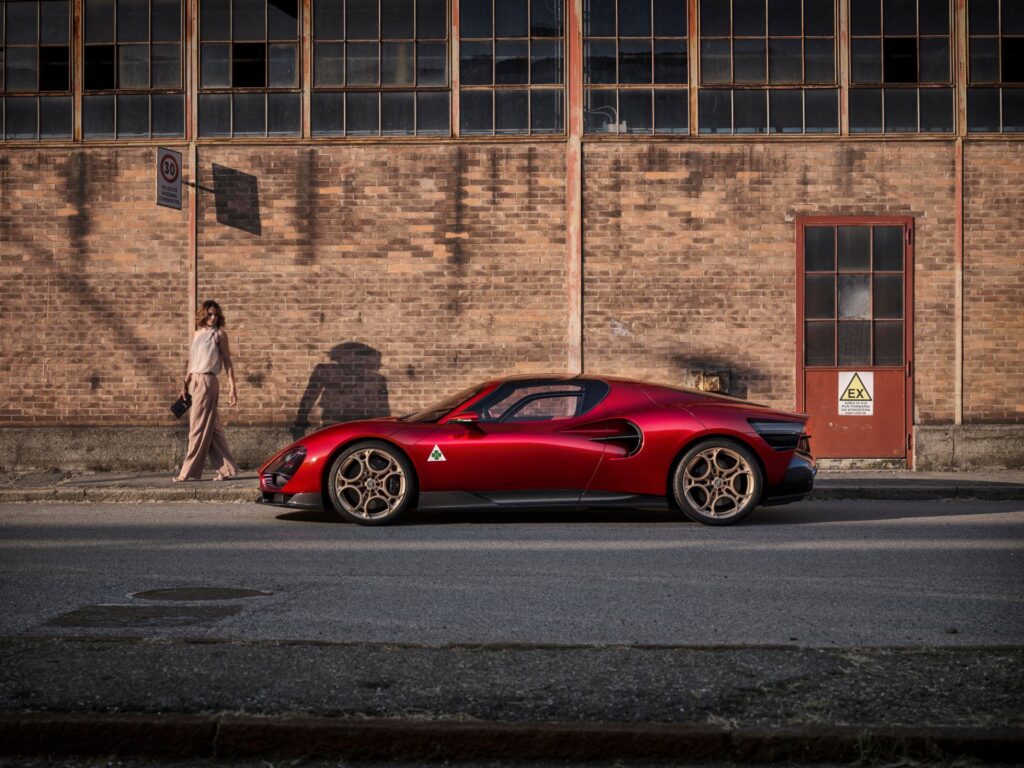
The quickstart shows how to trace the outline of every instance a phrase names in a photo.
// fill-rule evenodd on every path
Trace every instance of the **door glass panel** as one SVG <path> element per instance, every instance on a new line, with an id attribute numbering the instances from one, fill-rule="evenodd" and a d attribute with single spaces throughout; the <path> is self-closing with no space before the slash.
<path id="1" fill-rule="evenodd" d="M 875 319 L 884 318 L 901 319 L 903 315 L 903 274 L 883 275 L 876 274 L 873 278 L 874 284 L 874 303 L 873 314 Z"/>
<path id="2" fill-rule="evenodd" d="M 839 315 L 840 319 L 871 319 L 871 301 L 869 289 L 869 279 L 867 275 L 839 275 L 838 292 Z"/>
<path id="3" fill-rule="evenodd" d="M 835 362 L 835 345 L 834 322 L 806 322 L 805 327 L 805 364 L 809 366 L 833 366 Z"/>
<path id="4" fill-rule="evenodd" d="M 874 365 L 903 365 L 903 321 L 874 322 Z"/>
<path id="5" fill-rule="evenodd" d="M 889 226 L 887 227 L 875 227 L 873 231 L 874 271 L 903 271 L 903 226 Z"/>
<path id="6" fill-rule="evenodd" d="M 838 271 L 867 271 L 870 267 L 870 227 L 864 226 L 840 226 L 838 230 Z"/>
<path id="7" fill-rule="evenodd" d="M 835 227 L 806 227 L 805 232 L 805 259 L 807 271 L 833 271 L 835 267 Z"/>
<path id="8" fill-rule="evenodd" d="M 510 422 L 544 421 L 574 417 L 579 404 L 579 396 L 560 396 L 543 398 L 531 401 L 515 413 L 509 418 Z"/>
<path id="9" fill-rule="evenodd" d="M 838 331 L 838 366 L 858 366 L 871 364 L 871 323 L 866 321 L 839 322 Z"/>
<path id="10" fill-rule="evenodd" d="M 827 318 L 831 319 L 835 317 L 835 277 L 831 275 L 806 275 L 805 280 L 805 317 L 809 319 Z"/>

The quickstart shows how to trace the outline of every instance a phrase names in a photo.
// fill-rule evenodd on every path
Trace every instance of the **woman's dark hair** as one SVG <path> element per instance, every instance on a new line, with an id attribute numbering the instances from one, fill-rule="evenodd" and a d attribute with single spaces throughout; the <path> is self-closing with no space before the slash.
<path id="1" fill-rule="evenodd" d="M 197 312 L 196 319 L 196 329 L 206 327 L 207 314 L 211 311 L 215 312 L 217 317 L 216 328 L 224 328 L 226 324 L 225 318 L 220 306 L 216 301 L 211 300 L 207 300 L 203 302 L 201 309 Z"/>

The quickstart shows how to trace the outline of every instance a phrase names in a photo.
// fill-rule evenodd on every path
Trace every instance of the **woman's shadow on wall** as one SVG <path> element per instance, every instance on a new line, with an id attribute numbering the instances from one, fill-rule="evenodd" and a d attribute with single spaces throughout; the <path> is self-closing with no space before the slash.
<path id="1" fill-rule="evenodd" d="M 359 342 L 351 341 L 334 346 L 329 353 L 329 361 L 316 364 L 300 402 L 292 429 L 293 439 L 300 439 L 312 425 L 327 425 L 339 422 L 390 415 L 389 393 L 386 378 L 380 373 L 381 355 L 378 350 Z M 320 419 L 311 418 L 317 409 L 320 413 Z"/>

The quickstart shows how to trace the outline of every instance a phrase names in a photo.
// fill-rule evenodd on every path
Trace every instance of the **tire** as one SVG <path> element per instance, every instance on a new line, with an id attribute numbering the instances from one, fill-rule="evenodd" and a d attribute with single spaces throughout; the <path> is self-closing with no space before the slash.
<path id="1" fill-rule="evenodd" d="M 371 526 L 393 523 L 411 504 L 417 489 L 415 472 L 409 459 L 392 445 L 379 441 L 363 441 L 350 446 L 335 458 L 328 473 L 328 490 L 331 503 L 339 516 L 350 522 Z"/>
<path id="2" fill-rule="evenodd" d="M 709 525 L 731 525 L 745 518 L 760 501 L 764 486 L 764 476 L 754 452 L 737 442 L 722 438 L 714 438 L 702 441 L 692 447 L 682 456 L 673 473 L 671 483 L 674 500 L 686 516 L 695 521 Z"/>

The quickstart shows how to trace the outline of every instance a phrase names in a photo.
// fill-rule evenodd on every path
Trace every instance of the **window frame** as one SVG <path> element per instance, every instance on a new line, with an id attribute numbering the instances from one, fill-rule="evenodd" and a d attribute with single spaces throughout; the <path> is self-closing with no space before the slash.
<path id="1" fill-rule="evenodd" d="M 310 138 L 317 139 L 413 138 L 429 136 L 443 139 L 452 135 L 451 114 L 452 84 L 453 80 L 451 46 L 451 3 L 445 1 L 444 37 L 419 36 L 419 0 L 411 1 L 413 13 L 411 36 L 388 36 L 382 27 L 383 15 L 382 0 L 376 0 L 377 20 L 375 37 L 349 36 L 347 17 L 347 0 L 312 0 L 310 7 L 312 18 L 309 28 L 309 44 Z M 412 46 L 413 83 L 384 83 L 385 48 L 387 44 L 396 45 L 407 44 Z M 376 83 L 350 83 L 348 60 L 349 45 L 376 44 Z M 376 95 L 376 131 L 350 131 L 348 123 L 350 94 Z M 342 84 L 317 84 L 317 45 L 336 45 L 342 48 Z M 410 96 L 412 103 L 412 130 L 385 131 L 385 98 L 392 96 Z M 443 52 L 444 77 L 441 84 L 420 84 L 419 55 L 421 45 L 438 45 Z M 422 94 L 445 94 L 445 128 L 421 127 L 420 115 Z M 330 95 L 335 95 L 340 106 L 341 131 L 317 131 L 314 126 L 315 101 L 320 100 L 326 104 Z M 316 30 L 316 10 L 318 3 L 328 2 L 340 8 L 342 37 L 318 36 Z"/>
<path id="2" fill-rule="evenodd" d="M 470 0 L 460 0 L 460 18 L 453 26 L 458 35 L 459 63 L 460 72 L 458 93 L 453 92 L 452 98 L 458 98 L 460 121 L 458 132 L 459 138 L 562 137 L 567 135 L 569 119 L 569 31 L 567 3 L 575 0 L 560 0 L 561 34 L 556 36 L 533 35 L 533 0 L 525 0 L 526 12 L 526 35 L 510 36 L 498 36 L 496 28 L 496 7 L 503 0 L 491 0 L 490 23 L 491 34 L 487 36 L 470 36 L 463 34 L 461 14 Z M 497 75 L 498 60 L 497 47 L 499 42 L 526 44 L 527 81 L 521 83 L 499 83 Z M 533 45 L 535 41 L 558 41 L 562 63 L 559 83 L 533 83 Z M 463 46 L 468 43 L 489 43 L 491 48 L 491 79 L 489 83 L 466 84 L 462 76 Z M 517 94 L 525 92 L 526 109 L 525 130 L 517 128 L 500 129 L 498 123 L 498 111 L 499 93 Z M 561 127 L 556 129 L 534 129 L 535 97 L 537 93 L 557 94 L 553 101 Z M 485 93 L 489 97 L 491 118 L 489 131 L 467 128 L 468 101 L 474 98 L 482 98 Z"/>
<path id="3" fill-rule="evenodd" d="M 8 42 L 10 25 L 7 20 L 8 8 L 12 5 L 11 0 L 0 0 L 0 77 L 0 145 L 18 141 L 67 141 L 73 138 L 74 126 L 74 84 L 75 42 L 73 18 L 74 14 L 74 0 L 66 0 L 66 43 L 43 43 L 43 2 L 35 0 L 35 33 L 33 42 Z M 9 90 L 7 76 L 9 58 L 8 51 L 12 49 L 33 49 L 35 62 L 35 88 Z M 43 48 L 65 48 L 67 53 L 66 60 L 67 87 L 63 89 L 41 89 L 42 67 L 42 53 Z M 34 101 L 34 131 L 32 136 L 7 136 L 9 111 L 8 100 L 15 101 Z M 43 135 L 43 121 L 44 99 L 55 107 L 68 113 L 62 120 L 66 129 L 56 133 Z"/>
<path id="4" fill-rule="evenodd" d="M 147 35 L 144 41 L 119 41 L 118 36 L 118 4 L 124 0 L 112 0 L 112 25 L 110 42 L 91 43 L 87 41 L 88 16 L 86 11 L 89 0 L 81 0 L 80 48 L 81 53 L 81 98 L 80 103 L 82 134 L 82 141 L 146 141 L 184 138 L 187 133 L 187 58 L 185 53 L 187 4 L 190 0 L 178 0 L 179 33 L 177 40 L 153 40 L 153 0 L 145 0 L 147 11 Z M 86 84 L 87 50 L 101 46 L 113 48 L 113 67 L 114 87 L 88 88 Z M 120 53 L 122 46 L 147 47 L 147 86 L 121 86 L 120 81 Z M 145 134 L 121 134 L 117 131 L 121 98 L 146 97 L 147 129 Z M 176 46 L 178 59 L 178 85 L 173 87 L 153 86 L 153 51 L 155 46 Z M 180 130 L 174 133 L 154 132 L 154 97 L 176 96 L 180 103 Z M 89 134 L 86 127 L 89 105 L 108 98 L 112 101 L 111 112 L 112 132 Z"/>
<path id="5" fill-rule="evenodd" d="M 703 0 L 697 0 L 696 7 L 699 29 L 694 47 L 697 51 L 696 83 L 698 103 L 696 133 L 702 137 L 736 136 L 741 137 L 790 137 L 838 136 L 842 134 L 841 105 L 843 87 L 840 81 L 841 40 L 840 35 L 840 3 L 850 0 L 833 0 L 831 34 L 808 34 L 806 18 L 806 0 L 800 0 L 800 34 L 771 34 L 771 0 L 764 0 L 763 34 L 735 34 L 735 0 L 727 0 L 729 9 L 728 33 L 705 34 L 700 18 Z M 800 79 L 795 81 L 771 81 L 772 41 L 800 40 Z M 763 68 L 764 80 L 760 82 L 736 80 L 736 40 L 764 41 Z M 828 82 L 808 81 L 808 40 L 831 40 L 832 60 L 832 79 Z M 705 83 L 705 41 L 727 41 L 729 52 L 728 81 Z M 800 94 L 800 131 L 774 122 L 772 109 L 773 93 Z M 750 129 L 737 129 L 737 94 L 745 98 L 752 93 L 763 94 L 763 123 Z M 831 93 L 834 105 L 833 120 L 826 126 L 814 126 L 809 119 L 808 96 L 812 93 Z M 715 99 L 721 99 L 726 92 L 730 119 L 728 130 L 701 119 Z"/>
<path id="6" fill-rule="evenodd" d="M 303 50 L 305 45 L 304 14 L 307 3 L 295 0 L 296 10 L 295 37 L 273 37 L 269 28 L 269 0 L 262 0 L 264 8 L 262 39 L 238 39 L 234 23 L 237 0 L 225 0 L 228 8 L 227 37 L 204 37 L 201 3 L 197 4 L 196 33 L 195 45 L 196 51 L 195 94 L 196 130 L 197 138 L 208 139 L 301 138 L 303 133 Z M 262 45 L 264 49 L 264 81 L 262 86 L 234 86 L 235 45 Z M 270 86 L 271 46 L 293 44 L 295 49 L 295 74 L 294 85 Z M 228 50 L 227 65 L 228 85 L 203 85 L 203 52 L 207 46 L 226 46 Z M 237 130 L 235 125 L 236 103 L 257 95 L 262 95 L 263 127 L 262 132 Z M 272 96 L 291 95 L 298 109 L 296 125 L 284 131 L 270 131 Z M 207 115 L 212 114 L 214 100 L 225 98 L 227 106 L 227 131 L 203 132 L 205 110 Z"/>
<path id="7" fill-rule="evenodd" d="M 684 22 L 683 34 L 657 34 L 657 3 L 653 0 L 649 4 L 649 33 L 645 35 L 622 34 L 621 25 L 620 0 L 614 0 L 614 34 L 588 34 L 585 5 L 581 36 L 582 58 L 582 101 L 584 133 L 590 136 L 625 135 L 632 136 L 692 136 L 693 120 L 690 107 L 692 60 L 692 40 L 697 19 L 690 19 L 688 0 L 675 0 L 675 4 L 682 10 Z M 623 82 L 622 77 L 622 42 L 649 42 L 650 60 L 650 82 Z M 658 42 L 682 43 L 684 78 L 676 82 L 659 82 L 657 75 Z M 592 44 L 610 43 L 614 51 L 614 80 L 610 82 L 588 81 L 588 53 Z M 658 94 L 680 94 L 685 117 L 685 125 L 663 130 L 658 129 Z M 623 120 L 622 94 L 643 94 L 648 96 L 647 114 L 649 127 L 634 131 L 630 130 L 629 122 Z M 607 100 L 610 95 L 614 103 L 591 107 L 592 99 L 603 98 Z M 609 121 L 588 121 L 588 114 L 608 115 Z M 603 110 L 611 110 L 610 116 Z"/>
<path id="8" fill-rule="evenodd" d="M 850 76 L 847 87 L 849 135 L 896 136 L 935 135 L 948 137 L 957 136 L 957 93 L 956 51 L 957 36 L 954 3 L 946 0 L 947 18 L 946 34 L 921 33 L 921 0 L 915 0 L 914 34 L 886 34 L 885 0 L 861 0 L 865 2 L 877 2 L 879 7 L 879 25 L 877 34 L 854 34 L 851 24 L 848 57 Z M 912 81 L 885 81 L 886 58 L 885 40 L 907 40 L 915 40 L 915 67 L 916 79 Z M 921 81 L 922 46 L 921 40 L 946 39 L 947 67 L 947 81 Z M 858 40 L 878 40 L 878 80 L 854 80 L 854 50 Z M 929 93 L 946 93 L 948 100 L 949 129 L 931 129 L 922 127 L 924 116 L 923 104 Z M 897 101 L 910 92 L 914 92 L 915 130 L 907 130 L 896 126 L 888 127 L 887 109 L 895 110 Z M 878 106 L 878 130 L 871 127 L 855 128 L 853 102 L 871 98 Z M 848 3 L 852 15 L 855 0 L 841 0 Z"/>
<path id="9" fill-rule="evenodd" d="M 1004 48 L 1003 41 L 1008 38 L 1019 41 L 1019 45 L 1024 49 L 1024 33 L 1009 35 L 1005 34 L 1003 26 L 1003 11 L 1007 0 L 999 0 L 996 5 L 996 29 L 994 33 L 981 32 L 974 34 L 971 28 L 970 2 L 968 2 L 965 34 L 964 51 L 966 59 L 966 72 L 965 83 L 967 111 L 966 120 L 966 133 L 974 137 L 988 135 L 992 136 L 1017 135 L 1024 134 L 1024 113 L 1020 119 L 1020 127 L 1007 130 L 1005 117 L 1006 109 L 1007 91 L 1015 91 L 1022 102 L 1020 109 L 1024 112 L 1024 81 L 1005 81 L 1003 66 Z M 974 82 L 972 78 L 973 58 L 972 53 L 974 40 L 994 40 L 996 51 L 996 80 Z M 985 95 L 995 93 L 998 128 L 994 130 L 983 128 L 971 128 L 972 115 L 971 100 Z"/>

